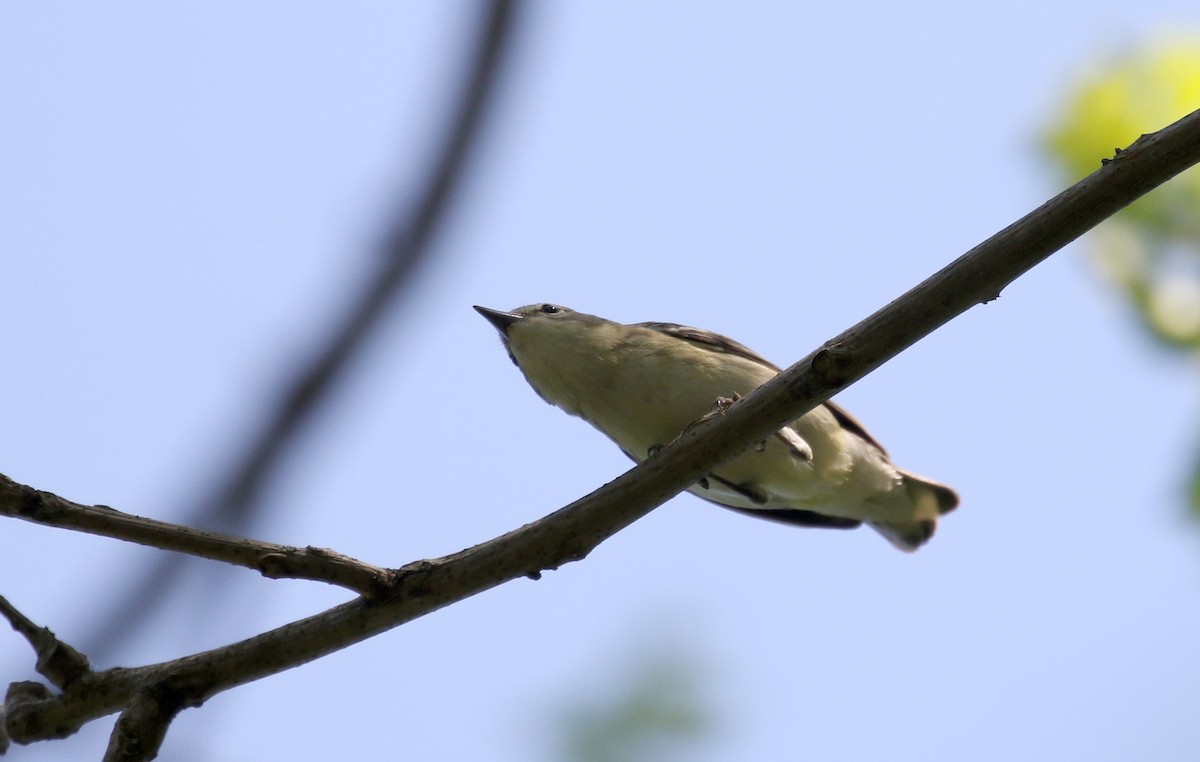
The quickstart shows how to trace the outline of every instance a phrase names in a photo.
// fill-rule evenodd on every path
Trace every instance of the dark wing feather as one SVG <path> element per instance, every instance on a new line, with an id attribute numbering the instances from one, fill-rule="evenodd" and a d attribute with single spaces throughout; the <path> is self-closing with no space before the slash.
<path id="1" fill-rule="evenodd" d="M 862 525 L 858 520 L 835 517 L 801 509 L 781 508 L 750 509 L 729 505 L 693 492 L 697 496 L 722 507 L 747 515 L 797 526 L 823 528 L 852 529 Z M 753 491 L 740 485 L 736 485 L 711 473 L 709 478 L 757 503 L 761 500 Z"/>
<path id="2" fill-rule="evenodd" d="M 873 436 L 869 434 L 861 424 L 845 410 L 835 403 L 827 400 L 824 404 L 834 416 L 843 429 L 845 429 L 855 434 L 881 451 L 886 457 L 890 457 L 885 449 Z"/>
<path id="3" fill-rule="evenodd" d="M 827 516 L 819 513 L 798 509 L 748 509 L 730 506 L 705 498 L 700 498 L 727 509 L 746 515 L 796 526 L 815 528 L 852 529 L 859 527 L 862 522 L 854 519 Z"/>
<path id="4" fill-rule="evenodd" d="M 646 322 L 634 325 L 657 331 L 684 340 L 705 345 L 706 348 L 739 356 L 768 367 L 779 373 L 780 368 L 743 345 L 726 337 L 704 330 L 672 323 L 654 322 Z"/>

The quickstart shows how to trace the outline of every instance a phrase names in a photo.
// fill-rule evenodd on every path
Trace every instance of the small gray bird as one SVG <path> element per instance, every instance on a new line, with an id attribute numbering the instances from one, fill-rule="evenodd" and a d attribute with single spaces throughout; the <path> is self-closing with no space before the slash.
<path id="1" fill-rule="evenodd" d="M 780 369 L 737 342 L 711 332 L 670 323 L 651 322 L 625 325 L 544 302 L 505 312 L 477 306 L 476 310 L 496 327 L 510 356 L 542 399 L 586 420 L 610 438 L 634 461 L 641 462 L 719 404 L 743 396 L 778 374 Z M 688 489 L 698 497 L 747 514 L 803 526 L 850 529 L 868 523 L 901 550 L 914 551 L 933 536 L 939 516 L 956 508 L 959 499 L 953 489 L 895 467 L 881 445 L 851 416 L 834 403 L 827 401 L 721 467 Z"/>

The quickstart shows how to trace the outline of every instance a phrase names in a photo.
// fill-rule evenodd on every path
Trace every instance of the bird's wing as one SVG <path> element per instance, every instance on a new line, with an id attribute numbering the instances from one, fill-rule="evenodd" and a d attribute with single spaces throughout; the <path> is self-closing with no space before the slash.
<path id="1" fill-rule="evenodd" d="M 779 373 L 780 368 L 742 344 L 715 333 L 673 323 L 648 322 L 637 325 L 701 345 L 711 350 L 733 354 L 763 365 Z M 822 404 L 829 410 L 842 428 L 856 435 L 878 449 L 887 457 L 886 449 L 866 431 L 862 424 L 840 406 L 830 400 Z"/>
<path id="2" fill-rule="evenodd" d="M 885 448 L 866 431 L 862 424 L 839 405 L 831 401 L 825 401 L 824 405 L 833 415 L 843 429 L 855 434 L 868 443 L 874 446 L 886 457 L 890 458 Z"/>
<path id="3" fill-rule="evenodd" d="M 743 345 L 726 337 L 704 330 L 672 323 L 656 322 L 646 322 L 635 325 L 656 331 L 697 344 L 703 345 L 705 349 L 736 355 L 765 366 L 778 373 L 780 368 Z"/>

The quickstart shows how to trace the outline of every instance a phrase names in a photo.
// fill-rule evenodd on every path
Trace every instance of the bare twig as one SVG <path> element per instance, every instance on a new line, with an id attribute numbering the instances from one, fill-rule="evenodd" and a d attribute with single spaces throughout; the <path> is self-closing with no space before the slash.
<path id="1" fill-rule="evenodd" d="M 369 598 L 390 581 L 392 572 L 325 549 L 312 547 L 296 548 L 201 530 L 123 513 L 107 506 L 85 506 L 15 482 L 0 474 L 0 514 L 49 526 L 72 529 L 253 569 L 270 578 L 304 579 L 325 582 L 347 588 Z"/>
<path id="2" fill-rule="evenodd" d="M 381 266 L 352 300 L 345 319 L 302 372 L 283 381 L 277 407 L 259 433 L 244 438 L 251 442 L 226 476 L 215 480 L 216 487 L 191 510 L 188 524 L 241 533 L 249 524 L 262 494 L 284 456 L 348 370 L 372 331 L 387 313 L 401 302 L 405 287 L 431 252 L 431 241 L 459 187 L 492 104 L 513 37 L 517 4 L 509 0 L 493 0 L 482 12 L 478 43 L 440 151 L 421 187 L 423 193 L 415 206 L 398 210 L 383 238 Z M 107 609 L 107 618 L 99 624 L 90 639 L 94 656 L 110 645 L 121 641 L 131 625 L 146 622 L 147 614 L 159 605 L 183 568 L 183 556 L 163 556 L 150 571 L 142 573 L 124 599 Z"/>
<path id="3" fill-rule="evenodd" d="M 413 563 L 400 570 L 387 594 L 372 602 L 356 600 L 235 644 L 158 665 L 86 674 L 56 697 L 26 691 L 21 701 L 8 704 L 8 730 L 19 744 L 62 735 L 94 718 L 124 709 L 137 693 L 168 680 L 194 705 L 223 690 L 302 664 L 517 577 L 532 576 L 586 556 L 595 546 L 743 450 L 804 413 L 971 306 L 994 299 L 1007 284 L 1070 241 L 1154 187 L 1200 161 L 1200 111 L 1157 133 L 1143 137 L 1092 175 L 979 246 L 864 321 L 835 338 L 721 414 L 699 422 L 661 452 L 604 487 L 541 520 L 443 559 Z"/>
<path id="4" fill-rule="evenodd" d="M 56 637 L 51 630 L 36 625 L 19 611 L 5 598 L 0 595 L 0 615 L 7 619 L 13 629 L 23 635 L 33 648 L 37 657 L 35 669 L 61 690 L 91 670 L 86 656 Z"/>

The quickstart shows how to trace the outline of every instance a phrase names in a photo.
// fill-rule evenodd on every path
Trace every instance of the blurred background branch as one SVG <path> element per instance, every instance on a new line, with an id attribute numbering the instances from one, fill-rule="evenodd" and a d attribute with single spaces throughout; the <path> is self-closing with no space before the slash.
<path id="1" fill-rule="evenodd" d="M 444 128 L 442 145 L 436 150 L 413 204 L 397 204 L 382 239 L 378 267 L 359 291 L 348 298 L 342 321 L 332 330 L 326 344 L 315 351 L 305 368 L 280 380 L 276 406 L 243 437 L 234 437 L 231 441 L 248 443 L 229 471 L 211 478 L 209 491 L 201 495 L 182 523 L 190 526 L 240 535 L 253 525 L 263 503 L 262 498 L 288 454 L 343 379 L 374 330 L 390 312 L 401 306 L 420 269 L 432 254 L 434 237 L 460 189 L 481 137 L 513 44 L 518 2 L 511 0 L 493 0 L 480 4 L 470 61 Z M 94 659 L 108 658 L 135 629 L 147 627 L 191 559 L 174 553 L 156 556 L 150 569 L 133 576 L 132 586 L 99 619 L 85 646 Z"/>

